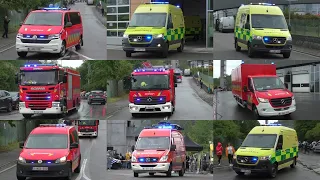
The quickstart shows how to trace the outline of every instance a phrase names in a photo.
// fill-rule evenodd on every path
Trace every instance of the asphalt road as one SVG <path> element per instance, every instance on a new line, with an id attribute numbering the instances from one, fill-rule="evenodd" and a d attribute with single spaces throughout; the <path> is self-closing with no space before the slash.
<path id="1" fill-rule="evenodd" d="M 105 158 L 106 151 L 105 147 L 106 147 L 106 121 L 100 121 L 99 131 L 99 135 L 97 139 L 91 138 L 80 138 L 80 145 L 82 157 L 82 171 L 78 174 L 73 174 L 72 180 L 100 180 L 105 179 L 106 175 L 106 156 Z M 4 169 L 0 169 L 0 179 L 5 180 L 11 180 L 16 179 L 16 169 L 15 165 Z"/>
<path id="2" fill-rule="evenodd" d="M 107 180 L 122 180 L 141 179 L 147 180 L 160 179 L 169 179 L 163 174 L 154 174 L 156 175 L 152 177 L 147 174 L 139 174 L 139 178 L 134 178 L 133 176 L 133 172 L 130 170 L 109 170 L 111 171 L 107 171 Z M 187 179 L 194 180 L 211 180 L 215 177 L 211 174 L 204 175 L 200 174 L 186 174 L 182 177 L 179 177 L 177 173 L 173 173 L 171 178 L 175 180 L 183 180 Z"/>
<path id="3" fill-rule="evenodd" d="M 188 78 L 192 77 L 185 77 L 182 82 L 183 83 L 178 83 L 178 87 L 176 89 L 176 110 L 172 116 L 170 117 L 160 114 L 144 114 L 138 118 L 133 118 L 130 113 L 128 108 L 124 108 L 118 111 L 107 117 L 107 119 L 114 120 L 144 120 L 148 119 L 157 120 L 166 120 L 170 119 L 175 120 L 213 120 L 213 107 L 204 102 L 190 86 Z"/>
<path id="4" fill-rule="evenodd" d="M 73 48 L 68 51 L 64 57 L 60 58 L 56 55 L 52 54 L 30 54 L 25 58 L 21 58 L 17 55 L 15 47 L 15 40 L 11 44 L 7 44 L 6 46 L 0 47 L 0 60 L 19 60 L 23 59 L 30 60 L 57 60 L 55 59 L 64 60 L 76 60 L 83 59 L 81 60 L 105 59 L 107 58 L 106 45 L 106 29 L 104 25 L 98 20 L 94 13 L 96 6 L 89 6 L 84 3 L 77 3 L 71 6 L 71 9 L 79 10 L 82 16 L 84 32 L 83 36 L 84 40 L 84 45 L 81 50 L 77 51 Z"/>
<path id="5" fill-rule="evenodd" d="M 82 100 L 81 103 L 80 108 L 76 111 L 71 112 L 62 118 L 65 119 L 94 119 L 99 120 L 106 119 L 106 106 L 104 105 L 95 104 L 93 105 L 89 105 L 86 100 Z M 13 111 L 9 113 L 2 111 L 0 113 L 0 119 L 3 120 L 22 120 L 25 118 L 17 111 Z M 35 115 L 30 119 L 57 119 L 57 116 L 51 115 Z"/>
<path id="6" fill-rule="evenodd" d="M 279 54 L 268 54 L 260 56 L 259 55 L 253 58 L 249 58 L 247 55 L 247 51 L 244 50 L 240 52 L 237 52 L 234 47 L 234 34 L 232 33 L 222 33 L 214 31 L 214 51 L 213 49 L 214 56 L 213 54 L 214 59 L 219 60 L 248 60 L 252 59 L 257 60 L 264 60 L 266 59 L 279 60 L 283 59 L 283 56 Z M 310 55 L 295 51 L 294 50 L 291 54 L 290 58 L 284 60 L 320 60 L 320 57 L 318 57 Z"/>
<path id="7" fill-rule="evenodd" d="M 232 95 L 232 91 L 228 91 L 224 92 L 218 92 L 218 101 L 214 100 L 218 105 L 217 109 L 218 117 L 217 119 L 224 120 L 253 120 L 253 114 L 250 110 L 239 107 L 236 102 Z M 297 105 L 297 111 L 291 114 L 292 120 L 319 120 L 320 113 L 318 108 L 316 108 L 320 106 L 320 94 L 304 93 L 294 93 Z M 271 120 L 275 120 L 284 119 L 284 117 L 272 117 Z M 266 119 L 268 118 L 263 118 Z"/>

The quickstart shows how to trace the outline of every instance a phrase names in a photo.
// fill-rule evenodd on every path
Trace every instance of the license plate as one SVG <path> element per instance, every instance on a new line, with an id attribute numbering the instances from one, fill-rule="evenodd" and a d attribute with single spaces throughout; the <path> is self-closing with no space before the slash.
<path id="1" fill-rule="evenodd" d="M 43 114 L 43 111 L 33 111 L 34 114 Z"/>
<path id="2" fill-rule="evenodd" d="M 48 171 L 48 167 L 33 167 L 32 170 L 37 171 Z"/>
<path id="3" fill-rule="evenodd" d="M 270 53 L 280 53 L 282 51 L 278 50 L 270 50 Z"/>
<path id="4" fill-rule="evenodd" d="M 145 168 L 142 169 L 144 170 L 153 170 L 153 168 L 149 167 Z"/>
<path id="5" fill-rule="evenodd" d="M 95 96 L 96 98 L 100 98 L 100 96 Z"/>
<path id="6" fill-rule="evenodd" d="M 288 114 L 288 112 L 280 112 L 279 115 L 284 115 Z"/>
<path id="7" fill-rule="evenodd" d="M 154 109 L 154 107 L 152 106 L 146 106 L 146 109 Z"/>
<path id="8" fill-rule="evenodd" d="M 40 48 L 28 48 L 28 51 L 40 51 Z"/>
<path id="9" fill-rule="evenodd" d="M 144 48 L 135 48 L 134 51 L 138 51 L 143 52 L 147 50 Z"/>
<path id="10" fill-rule="evenodd" d="M 240 171 L 244 173 L 251 173 L 251 170 L 249 170 L 241 169 Z"/>

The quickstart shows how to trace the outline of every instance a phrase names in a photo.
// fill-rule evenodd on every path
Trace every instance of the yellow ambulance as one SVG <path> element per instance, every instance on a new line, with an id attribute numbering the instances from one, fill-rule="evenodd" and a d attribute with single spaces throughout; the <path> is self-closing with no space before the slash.
<path id="1" fill-rule="evenodd" d="M 290 32 L 290 26 L 288 26 L 285 18 L 281 9 L 273 4 L 263 3 L 252 3 L 249 5 L 242 5 L 238 10 L 236 18 L 234 34 L 234 43 L 236 51 L 243 49 L 248 51 L 248 56 L 253 57 L 257 53 L 263 53 L 282 54 L 284 58 L 289 58 L 292 50 L 292 38 Z"/>
<path id="2" fill-rule="evenodd" d="M 180 7 L 175 6 L 170 4 L 163 3 L 159 4 L 155 3 L 145 4 L 139 5 L 135 11 L 125 32 L 123 36 L 122 43 L 123 50 L 126 52 L 126 57 L 131 57 L 132 53 L 139 52 L 156 52 L 160 53 L 163 58 L 167 58 L 169 50 L 177 50 L 178 52 L 182 52 L 184 48 L 185 40 L 185 26 L 183 13 Z"/>
<path id="3" fill-rule="evenodd" d="M 239 148 L 234 155 L 233 160 L 233 170 L 239 175 L 244 175 L 248 173 L 267 173 L 270 177 L 275 178 L 277 174 L 278 170 L 288 167 L 294 168 L 297 162 L 298 154 L 298 139 L 297 134 L 295 130 L 290 128 L 275 124 L 272 124 L 272 126 L 257 126 L 252 129 L 247 136 Z"/>
<path id="4" fill-rule="evenodd" d="M 200 17 L 201 16 L 186 16 L 184 17 L 186 32 L 185 30 L 185 34 L 186 38 L 191 38 L 196 41 L 200 38 L 202 30 L 202 23 Z"/>

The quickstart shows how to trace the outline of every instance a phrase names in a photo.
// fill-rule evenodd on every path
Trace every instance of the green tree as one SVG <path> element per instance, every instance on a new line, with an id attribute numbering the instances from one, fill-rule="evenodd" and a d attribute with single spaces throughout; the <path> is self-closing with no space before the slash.
<path id="1" fill-rule="evenodd" d="M 319 140 L 320 138 L 320 123 L 317 123 L 315 127 L 310 130 L 307 131 L 305 135 L 305 138 L 310 141 Z"/>
<path id="2" fill-rule="evenodd" d="M 249 132 L 256 126 L 259 126 L 260 125 L 259 121 L 255 120 L 245 120 L 241 121 L 237 120 L 232 121 L 236 124 L 237 124 L 237 126 L 241 127 L 240 130 L 241 135 L 240 138 L 243 139 L 244 139 Z"/>
<path id="3" fill-rule="evenodd" d="M 205 151 L 208 151 L 209 149 L 209 141 L 211 141 L 213 140 L 214 130 L 213 131 L 214 125 L 214 121 L 205 121 L 199 120 L 201 121 L 194 121 L 192 124 L 187 122 L 184 124 L 186 131 L 186 135 L 192 140 L 198 144 L 203 146 Z"/>
<path id="4" fill-rule="evenodd" d="M 294 128 L 296 131 L 298 135 L 298 139 L 301 141 L 306 140 L 306 133 L 310 130 L 314 128 L 319 122 L 320 121 L 314 120 L 295 120 L 294 123 Z"/>

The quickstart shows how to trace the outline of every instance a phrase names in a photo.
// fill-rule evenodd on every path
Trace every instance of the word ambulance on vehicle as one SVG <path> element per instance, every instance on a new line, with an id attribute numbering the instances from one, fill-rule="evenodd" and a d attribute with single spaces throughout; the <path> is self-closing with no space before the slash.
<path id="1" fill-rule="evenodd" d="M 73 172 L 80 173 L 81 167 L 81 154 L 79 140 L 77 131 L 74 126 L 67 126 L 64 124 L 41 124 L 40 126 L 32 130 L 28 137 L 26 141 L 20 143 L 20 147 L 22 150 L 17 161 L 16 171 L 16 175 L 18 180 L 25 180 L 28 178 L 63 178 L 67 180 L 71 180 Z"/>
<path id="2" fill-rule="evenodd" d="M 243 175 L 249 173 L 267 173 L 270 177 L 275 178 L 277 174 L 278 170 L 288 167 L 295 168 L 297 161 L 299 148 L 298 147 L 298 139 L 297 134 L 295 130 L 287 127 L 281 126 L 281 124 L 272 124 L 265 126 L 257 126 L 252 129 L 247 136 L 239 148 L 234 155 L 233 160 L 233 170 L 239 175 Z"/>
<path id="3" fill-rule="evenodd" d="M 16 83 L 19 84 L 20 99 L 19 108 L 19 112 L 26 118 L 31 118 L 32 115 L 37 114 L 52 114 L 61 115 L 67 113 L 80 107 L 80 74 L 76 71 L 68 68 L 64 68 L 54 64 L 28 64 L 23 67 L 20 67 L 20 71 L 17 75 L 16 79 Z"/>
<path id="4" fill-rule="evenodd" d="M 74 47 L 78 50 L 83 46 L 83 28 L 82 19 L 79 11 L 71 10 L 64 8 L 58 8 L 53 7 L 49 8 L 45 8 L 38 10 L 31 11 L 21 25 L 21 26 L 16 37 L 16 48 L 17 54 L 21 57 L 26 57 L 28 53 L 49 53 L 58 54 L 61 58 L 65 55 L 67 50 Z"/>
<path id="5" fill-rule="evenodd" d="M 165 173 L 168 178 L 172 175 L 172 171 L 178 172 L 179 176 L 183 176 L 185 172 L 186 168 L 186 148 L 184 142 L 184 137 L 180 131 L 184 129 L 176 124 L 171 124 L 167 122 L 159 122 L 161 123 L 146 128 L 141 131 L 135 146 L 132 150 L 133 150 L 131 164 L 134 173 L 134 177 L 138 177 L 140 173 L 148 173 L 152 176 L 156 173 Z"/>
<path id="6" fill-rule="evenodd" d="M 99 120 L 77 120 L 76 122 L 78 129 L 78 136 L 81 137 L 93 137 L 97 138 L 99 133 Z"/>
<path id="7" fill-rule="evenodd" d="M 253 112 L 256 119 L 259 119 L 260 117 L 283 116 L 287 116 L 287 118 L 290 118 L 290 114 L 296 111 L 296 102 L 293 93 L 288 90 L 281 80 L 277 75 L 276 70 L 276 66 L 273 64 L 242 64 L 236 68 L 232 72 L 231 76 L 232 84 L 232 93 L 235 99 L 240 106 L 244 108 L 247 108 Z"/>
<path id="8" fill-rule="evenodd" d="M 263 53 L 267 53 L 282 54 L 284 58 L 289 58 L 292 50 L 292 38 L 290 33 L 291 27 L 287 25 L 287 23 L 283 13 L 281 9 L 273 4 L 263 3 L 252 3 L 249 5 L 242 5 L 238 10 L 235 23 L 234 38 L 234 44 L 236 51 L 240 51 L 242 49 L 248 50 L 248 56 L 253 57 L 257 52 Z"/>
<path id="9" fill-rule="evenodd" d="M 139 52 L 155 52 L 160 53 L 163 58 L 167 58 L 169 50 L 177 50 L 178 52 L 182 52 L 184 48 L 185 42 L 185 26 L 183 13 L 180 7 L 175 6 L 167 3 L 151 3 L 149 4 L 143 4 L 138 6 L 134 13 L 132 17 L 129 25 L 124 33 L 122 43 L 123 49 L 126 53 L 126 57 L 131 57 L 132 53 Z"/>
<path id="10" fill-rule="evenodd" d="M 176 80 L 173 69 L 153 68 L 145 68 L 141 69 L 136 69 L 131 75 L 131 85 L 129 95 L 129 110 L 133 117 L 135 117 L 143 113 L 166 113 L 169 117 L 174 113 L 175 109 L 176 102 L 175 95 L 175 87 L 177 87 Z"/>

